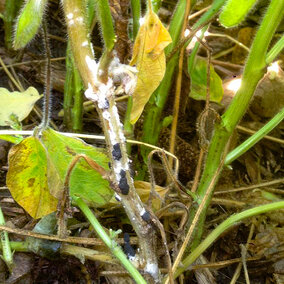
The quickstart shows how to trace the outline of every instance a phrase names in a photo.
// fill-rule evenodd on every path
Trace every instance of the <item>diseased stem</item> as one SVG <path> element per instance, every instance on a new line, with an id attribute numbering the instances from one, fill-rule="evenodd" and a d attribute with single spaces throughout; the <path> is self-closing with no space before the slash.
<path id="1" fill-rule="evenodd" d="M 113 182 L 117 184 L 121 190 L 120 198 L 127 215 L 138 237 L 140 246 L 141 256 L 145 263 L 145 272 L 150 274 L 156 282 L 159 278 L 159 272 L 156 254 L 156 233 L 152 225 L 143 220 L 142 216 L 145 211 L 144 206 L 135 190 L 133 181 L 129 171 L 129 160 L 126 152 L 125 139 L 122 129 L 113 95 L 113 88 L 112 81 L 108 80 L 106 85 L 98 81 L 97 74 L 98 64 L 95 62 L 89 39 L 84 16 L 84 5 L 82 0 L 72 0 L 74 1 L 63 0 L 63 6 L 70 40 L 75 63 L 85 85 L 88 89 L 85 94 L 94 102 L 101 121 L 106 140 L 107 148 L 110 157 Z M 102 72 L 107 72 L 107 70 L 102 70 Z"/>
<path id="2" fill-rule="evenodd" d="M 81 198 L 75 198 L 75 202 L 85 215 L 92 225 L 94 229 L 104 242 L 106 245 L 112 252 L 120 261 L 130 274 L 137 283 L 145 284 L 147 283 L 138 271 L 131 263 L 127 258 L 126 256 L 119 245 L 117 244 L 115 240 L 111 239 L 109 235 L 106 233 L 104 229 L 100 224 L 96 217 Z"/>

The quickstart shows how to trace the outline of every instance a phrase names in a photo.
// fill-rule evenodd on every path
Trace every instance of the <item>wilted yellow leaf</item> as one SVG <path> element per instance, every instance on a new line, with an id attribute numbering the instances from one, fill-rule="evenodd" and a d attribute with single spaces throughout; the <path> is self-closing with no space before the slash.
<path id="1" fill-rule="evenodd" d="M 134 181 L 134 185 L 137 193 L 141 199 L 142 203 L 147 203 L 147 202 L 149 198 L 151 189 L 151 185 L 149 182 L 141 181 Z M 155 189 L 156 193 L 160 196 L 161 200 L 156 196 L 155 195 L 152 199 L 152 207 L 153 211 L 157 211 L 157 210 L 161 209 L 162 201 L 163 199 L 164 201 L 165 196 L 168 191 L 168 189 L 157 185 L 155 185 Z M 106 206 L 111 206 L 118 205 L 119 203 L 115 198 L 114 196 Z"/>
<path id="2" fill-rule="evenodd" d="M 22 121 L 24 119 L 28 116 L 37 100 L 41 98 L 41 96 L 35 88 L 29 87 L 26 91 L 22 92 L 10 92 L 4 88 L 0 88 L 0 105 L 1 103 L 0 112 L 0 126 L 4 126 L 8 125 L 13 122 L 11 119 L 11 115 L 15 115 L 17 117 L 18 121 Z"/>
<path id="3" fill-rule="evenodd" d="M 164 49 L 172 41 L 170 35 L 157 16 L 153 11 L 149 10 L 145 17 L 145 21 L 143 25 L 141 25 L 136 38 L 133 51 L 133 56 L 130 65 L 136 65 L 138 72 L 137 84 L 133 96 L 133 103 L 130 120 L 133 125 L 137 121 L 150 97 L 159 85 L 165 74 L 166 63 Z"/>
<path id="4" fill-rule="evenodd" d="M 23 207 L 33 218 L 37 219 L 56 211 L 57 207 L 57 199 L 50 194 L 48 186 L 47 173 L 47 157 L 45 148 L 37 138 L 33 137 L 28 137 L 18 144 L 12 147 L 9 153 L 9 170 L 8 170 L 6 183 L 15 201 Z"/>
<path id="5" fill-rule="evenodd" d="M 151 185 L 149 182 L 141 181 L 135 181 L 134 183 L 136 191 L 140 197 L 142 201 L 142 202 L 146 203 L 148 200 L 150 193 L 151 189 Z M 152 207 L 154 211 L 161 209 L 162 201 L 163 199 L 164 201 L 165 196 L 168 191 L 169 190 L 165 188 L 157 185 L 155 185 L 155 190 L 157 194 L 161 197 L 161 200 L 158 198 L 154 196 L 152 200 Z"/>

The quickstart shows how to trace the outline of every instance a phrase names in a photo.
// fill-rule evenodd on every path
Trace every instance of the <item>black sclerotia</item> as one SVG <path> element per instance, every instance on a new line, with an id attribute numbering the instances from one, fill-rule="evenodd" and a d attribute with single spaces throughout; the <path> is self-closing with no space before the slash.
<path id="1" fill-rule="evenodd" d="M 121 144 L 117 143 L 113 145 L 112 155 L 115 161 L 116 160 L 120 160 L 122 157 L 120 146 L 120 145 Z"/>
<path id="2" fill-rule="evenodd" d="M 129 192 L 129 186 L 127 180 L 127 178 L 125 177 L 121 177 L 119 181 L 119 186 L 120 190 L 123 195 L 127 195 Z"/>

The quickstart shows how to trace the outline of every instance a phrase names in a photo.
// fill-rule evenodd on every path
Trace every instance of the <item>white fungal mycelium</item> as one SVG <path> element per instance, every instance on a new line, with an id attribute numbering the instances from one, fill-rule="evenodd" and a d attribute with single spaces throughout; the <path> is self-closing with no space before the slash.
<path id="1" fill-rule="evenodd" d="M 121 198 L 116 192 L 115 197 L 117 201 L 121 201 Z"/>
<path id="2" fill-rule="evenodd" d="M 97 77 L 98 72 L 102 72 L 102 70 L 98 70 L 99 64 L 88 56 L 84 58 L 89 69 L 93 75 L 93 82 L 88 84 L 88 88 L 85 92 L 85 97 L 93 101 L 97 102 L 98 106 L 102 111 L 102 115 L 105 120 L 108 121 L 108 129 L 110 142 L 112 147 L 118 143 L 125 142 L 125 137 L 123 131 L 123 126 L 120 120 L 117 107 L 114 105 L 110 107 L 109 104 L 109 98 L 113 95 L 114 91 L 114 83 L 112 78 L 108 78 L 106 85 L 100 82 Z M 129 163 L 128 158 L 120 158 L 119 160 L 113 159 L 112 161 L 112 165 L 115 176 L 115 179 L 118 184 L 121 180 L 121 178 L 125 178 L 125 175 L 121 176 L 121 172 L 129 171 Z M 96 90 L 92 89 L 92 84 L 95 84 Z M 82 45 L 89 44 L 84 42 Z M 141 211 L 143 208 L 137 208 Z M 117 64 L 117 62 L 114 63 Z"/>
<path id="3" fill-rule="evenodd" d="M 78 24 L 83 24 L 83 17 L 78 17 L 75 19 Z"/>
<path id="4" fill-rule="evenodd" d="M 67 19 L 71 20 L 73 17 L 73 13 L 69 13 L 68 15 L 67 13 Z"/>
<path id="5" fill-rule="evenodd" d="M 152 276 L 156 283 L 159 279 L 159 272 L 158 265 L 154 263 L 149 262 L 146 264 L 146 268 L 145 266 L 144 271 Z"/>
<path id="6" fill-rule="evenodd" d="M 98 65 L 95 60 L 91 59 L 88 55 L 86 55 L 85 60 L 87 65 L 89 69 L 92 73 L 94 78 L 94 81 L 97 82 L 97 73 Z"/>
<path id="7" fill-rule="evenodd" d="M 135 67 L 123 64 L 121 64 L 118 58 L 114 57 L 109 67 L 109 73 L 112 77 L 114 82 L 117 84 L 121 84 L 123 91 L 128 95 L 132 95 L 135 89 L 137 82 L 137 78 L 136 73 L 137 75 L 138 71 Z"/>
<path id="8" fill-rule="evenodd" d="M 143 216 L 146 212 L 145 208 L 143 208 L 140 212 L 140 216 Z"/>
<path id="9" fill-rule="evenodd" d="M 88 46 L 88 41 L 84 41 L 81 45 L 83 47 Z"/>

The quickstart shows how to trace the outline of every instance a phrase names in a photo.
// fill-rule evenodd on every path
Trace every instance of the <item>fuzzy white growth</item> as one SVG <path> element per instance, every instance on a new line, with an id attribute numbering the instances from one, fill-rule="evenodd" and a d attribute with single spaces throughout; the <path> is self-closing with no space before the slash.
<path id="1" fill-rule="evenodd" d="M 143 25 L 145 21 L 145 17 L 141 18 L 139 20 L 140 27 L 141 26 Z"/>
<path id="2" fill-rule="evenodd" d="M 84 41 L 81 46 L 83 47 L 88 46 L 88 41 Z"/>
<path id="3" fill-rule="evenodd" d="M 88 87 L 86 91 L 85 89 L 85 97 L 90 100 L 92 101 L 96 101 L 98 100 L 97 96 L 98 95 L 94 93 L 93 90 L 93 89 L 90 83 L 88 83 Z"/>
<path id="4" fill-rule="evenodd" d="M 116 192 L 115 197 L 117 201 L 121 201 L 121 198 Z"/>
<path id="5" fill-rule="evenodd" d="M 79 24 L 83 24 L 83 17 L 77 17 L 76 20 Z"/>
<path id="6" fill-rule="evenodd" d="M 145 208 L 143 208 L 140 212 L 140 216 L 143 216 L 146 212 Z"/>
<path id="7" fill-rule="evenodd" d="M 67 19 L 71 20 L 73 17 L 73 13 L 69 13 L 68 15 L 67 13 Z"/>
<path id="8" fill-rule="evenodd" d="M 272 63 L 267 69 L 268 72 L 273 72 L 277 74 L 281 73 L 280 72 L 280 68 L 281 69 L 279 65 L 279 61 L 276 61 Z"/>
<path id="9" fill-rule="evenodd" d="M 121 161 L 115 161 L 114 166 L 114 170 L 117 182 L 119 182 L 120 178 L 121 180 L 121 176 L 120 174 L 121 170 L 125 170 L 124 169 L 122 165 Z"/>
<path id="10" fill-rule="evenodd" d="M 98 65 L 95 60 L 92 59 L 87 55 L 85 58 L 86 63 L 89 69 L 92 73 L 93 74 L 93 78 L 94 82 L 97 82 L 97 73 Z"/>
<path id="11" fill-rule="evenodd" d="M 159 281 L 159 272 L 158 265 L 154 263 L 147 263 L 145 268 L 144 271 L 152 276 L 156 283 L 157 282 Z"/>
<path id="12" fill-rule="evenodd" d="M 72 20 L 69 20 L 68 24 L 71 26 L 72 25 L 74 25 L 74 20 L 70 19 Z"/>
<path id="13" fill-rule="evenodd" d="M 119 137 L 122 142 L 125 142 L 125 137 L 123 131 L 123 126 L 120 121 L 118 111 L 116 106 L 114 105 L 112 108 L 112 112 L 115 119 L 118 123 L 117 123 L 119 126 Z"/>
<path id="14" fill-rule="evenodd" d="M 110 119 L 110 115 L 109 111 L 105 110 L 104 110 L 102 114 L 104 119 L 109 121 Z"/>
<path id="15" fill-rule="evenodd" d="M 136 74 L 138 73 L 138 70 L 134 67 L 120 63 L 119 59 L 115 56 L 109 67 L 109 74 L 112 76 L 114 83 L 119 84 L 123 85 L 122 86 L 123 91 L 128 95 L 132 95 L 135 89 L 137 82 L 137 78 Z"/>
<path id="16" fill-rule="evenodd" d="M 111 78 L 109 78 L 107 84 L 99 84 L 98 89 L 98 106 L 100 109 L 104 109 L 108 108 L 109 103 L 108 102 L 108 97 L 111 96 L 114 90 L 113 87 L 113 82 Z"/>

